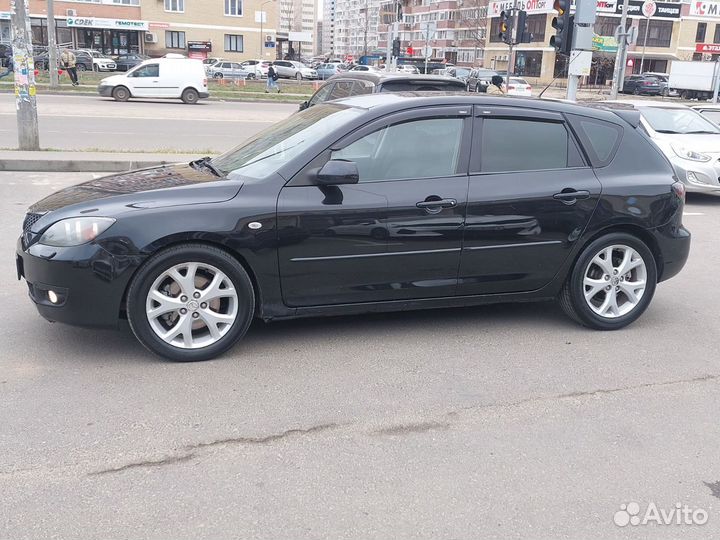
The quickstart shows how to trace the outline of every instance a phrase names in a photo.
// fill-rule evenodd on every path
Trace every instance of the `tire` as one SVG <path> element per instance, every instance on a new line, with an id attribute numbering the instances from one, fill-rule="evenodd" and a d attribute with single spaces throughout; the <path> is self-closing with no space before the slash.
<path id="1" fill-rule="evenodd" d="M 126 87 L 122 86 L 118 86 L 113 89 L 112 93 L 112 97 L 117 101 L 122 102 L 127 102 L 131 96 L 130 91 Z"/>
<path id="2" fill-rule="evenodd" d="M 640 92 L 639 87 L 635 87 L 633 90 L 633 95 L 640 95 Z"/>
<path id="3" fill-rule="evenodd" d="M 79 71 L 83 72 L 87 70 L 86 66 L 83 64 L 77 64 L 76 66 L 78 71 Z"/>
<path id="4" fill-rule="evenodd" d="M 185 104 L 196 104 L 199 99 L 199 94 L 195 89 L 189 88 L 184 90 L 182 94 L 181 99 Z"/>
<path id="5" fill-rule="evenodd" d="M 127 293 L 127 310 L 130 327 L 141 344 L 155 354 L 174 361 L 184 362 L 209 360 L 225 352 L 244 336 L 252 321 L 255 309 L 255 298 L 252 283 L 245 269 L 229 254 L 215 247 L 196 244 L 182 244 L 164 250 L 152 256 L 140 269 L 133 278 Z M 170 269 L 176 268 L 180 278 L 187 276 L 192 264 L 197 264 L 196 277 L 184 286 L 167 275 Z M 152 298 L 160 296 L 170 298 L 167 307 L 181 306 L 176 310 L 171 308 L 164 314 L 151 317 L 148 312 L 163 305 Z M 178 332 L 176 336 L 163 339 L 159 333 L 171 333 Z M 219 285 L 204 293 L 221 274 Z M 214 291 L 218 296 L 210 296 L 209 302 L 203 302 L 203 294 L 212 295 Z M 212 335 L 207 321 L 214 326 L 216 335 Z"/>
<path id="6" fill-rule="evenodd" d="M 297 79 L 295 80 L 301 81 L 303 79 L 303 75 L 301 73 L 297 73 L 295 77 Z"/>
<path id="7" fill-rule="evenodd" d="M 661 96 L 664 97 L 668 97 L 669 95 L 669 89 L 667 88 L 663 88 L 661 92 Z"/>
<path id="8" fill-rule="evenodd" d="M 689 100 L 690 98 L 690 94 L 687 90 L 683 90 L 680 94 L 681 99 L 685 100 Z"/>
<path id="9" fill-rule="evenodd" d="M 215 73 L 214 75 L 213 73 L 213 78 L 216 79 L 223 79 L 223 77 L 224 77 L 222 73 Z"/>
<path id="10" fill-rule="evenodd" d="M 655 291 L 657 280 L 657 272 L 655 260 L 651 251 L 638 237 L 624 233 L 611 233 L 592 242 L 582 251 L 568 277 L 559 296 L 559 303 L 566 314 L 581 325 L 598 330 L 617 330 L 630 324 L 640 317 L 651 301 Z M 625 273 L 617 273 L 617 267 L 620 263 L 623 253 L 622 248 L 635 252 L 631 261 L 637 262 L 636 255 L 644 264 Z M 595 260 L 608 260 L 600 256 L 611 252 L 612 273 L 609 266 L 604 268 Z M 586 277 L 596 284 L 597 292 L 586 301 L 586 292 L 593 291 L 593 285 L 586 284 Z M 625 293 L 625 289 L 631 289 L 639 298 L 633 303 Z M 645 286 L 641 292 L 638 288 L 627 287 L 627 283 L 638 283 L 644 281 Z M 609 313 L 603 317 L 595 310 L 602 311 L 605 305 L 610 307 Z M 608 292 L 608 287 L 615 287 L 615 291 Z M 615 297 L 614 310 L 611 299 Z M 615 294 L 609 298 L 607 294 Z"/>
<path id="11" fill-rule="evenodd" d="M 481 93 L 480 86 L 479 84 L 476 84 L 475 88 L 475 92 L 477 93 Z"/>

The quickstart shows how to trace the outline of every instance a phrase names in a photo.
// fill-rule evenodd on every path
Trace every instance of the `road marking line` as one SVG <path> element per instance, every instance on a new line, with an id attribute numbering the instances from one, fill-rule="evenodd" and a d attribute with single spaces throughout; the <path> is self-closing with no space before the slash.
<path id="1" fill-rule="evenodd" d="M 696 212 L 683 212 L 683 216 L 702 216 L 706 215 L 704 213 Z"/>

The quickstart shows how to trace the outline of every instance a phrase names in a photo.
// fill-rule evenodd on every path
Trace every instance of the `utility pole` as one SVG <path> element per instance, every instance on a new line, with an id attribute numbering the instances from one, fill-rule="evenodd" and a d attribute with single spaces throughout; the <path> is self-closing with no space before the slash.
<path id="1" fill-rule="evenodd" d="M 40 150 L 36 98 L 36 94 L 30 21 L 27 0 L 14 0 L 11 4 L 11 14 L 13 33 L 13 50 L 14 72 L 18 132 L 19 150 Z"/>
<path id="2" fill-rule="evenodd" d="M 627 25 L 627 14 L 629 6 L 629 0 L 624 0 L 623 5 L 620 25 L 616 33 L 616 37 L 618 44 L 618 49 L 616 55 L 614 70 L 613 80 L 610 97 L 613 101 L 617 99 L 619 90 L 621 90 L 623 85 L 625 66 L 626 49 L 627 49 L 629 33 L 626 29 Z"/>
<path id="3" fill-rule="evenodd" d="M 596 0 L 576 0 L 576 13 L 571 20 L 574 25 L 572 49 L 568 66 L 568 76 L 567 99 L 571 101 L 575 101 L 580 78 L 589 75 L 592 63 L 592 41 L 594 34 L 594 28 L 597 6 Z"/>
<path id="4" fill-rule="evenodd" d="M 54 89 L 59 86 L 57 52 L 57 48 L 54 13 L 54 0 L 47 0 L 47 16 L 48 38 L 48 67 L 50 83 L 50 87 Z"/>

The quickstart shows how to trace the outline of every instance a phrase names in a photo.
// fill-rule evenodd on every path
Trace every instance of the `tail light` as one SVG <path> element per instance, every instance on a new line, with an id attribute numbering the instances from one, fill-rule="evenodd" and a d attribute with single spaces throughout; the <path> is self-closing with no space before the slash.
<path id="1" fill-rule="evenodd" d="M 682 182 L 678 181 L 671 185 L 671 188 L 673 193 L 681 200 L 685 203 L 686 189 L 685 185 Z"/>
<path id="2" fill-rule="evenodd" d="M 509 85 L 511 86 L 508 86 L 509 91 L 510 90 L 514 90 L 516 87 L 513 85 Z"/>
<path id="3" fill-rule="evenodd" d="M 529 84 L 527 87 L 528 92 L 529 91 L 533 90 L 532 89 L 532 88 Z"/>
<path id="4" fill-rule="evenodd" d="M 204 79 L 203 80 L 203 86 L 206 87 L 207 87 L 208 81 L 208 79 L 206 78 Z"/>

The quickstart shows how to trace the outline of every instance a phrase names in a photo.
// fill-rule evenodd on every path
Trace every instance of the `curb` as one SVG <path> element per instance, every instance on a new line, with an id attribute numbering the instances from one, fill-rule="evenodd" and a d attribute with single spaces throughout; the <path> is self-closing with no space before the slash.
<path id="1" fill-rule="evenodd" d="M 2 159 L 0 163 L 0 171 L 29 172 L 122 172 L 174 163 L 178 161 L 150 161 L 128 160 L 84 160 L 80 159 L 64 160 L 56 160 Z"/>

